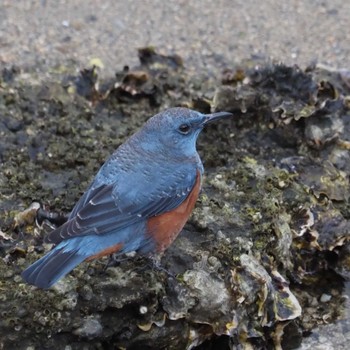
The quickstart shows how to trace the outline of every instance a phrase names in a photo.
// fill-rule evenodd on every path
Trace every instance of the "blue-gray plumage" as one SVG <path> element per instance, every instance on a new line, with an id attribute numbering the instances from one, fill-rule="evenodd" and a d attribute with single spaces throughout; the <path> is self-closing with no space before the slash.
<path id="1" fill-rule="evenodd" d="M 123 253 L 133 251 L 137 251 L 145 254 L 162 251 L 168 247 L 182 229 L 192 210 L 199 193 L 203 171 L 203 166 L 196 150 L 196 140 L 204 125 L 212 121 L 232 115 L 225 112 L 206 115 L 184 108 L 172 108 L 156 115 L 148 120 L 140 131 L 136 133 L 120 146 L 101 168 L 90 186 L 74 207 L 67 222 L 49 234 L 45 241 L 56 244 L 54 248 L 22 273 L 22 277 L 26 282 L 42 288 L 49 288 L 81 262 L 115 252 Z"/>

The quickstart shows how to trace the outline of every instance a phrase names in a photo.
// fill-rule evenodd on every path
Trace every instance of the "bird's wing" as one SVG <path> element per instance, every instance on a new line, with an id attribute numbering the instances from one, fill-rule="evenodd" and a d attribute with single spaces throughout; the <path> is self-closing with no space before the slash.
<path id="1" fill-rule="evenodd" d="M 95 234 L 102 235 L 106 233 L 115 232 L 121 229 L 151 217 L 156 216 L 169 211 L 179 206 L 188 196 L 191 192 L 196 182 L 197 176 L 196 170 L 189 172 L 187 168 L 185 172 L 177 170 L 170 178 L 169 181 L 163 183 L 158 181 L 138 184 L 129 182 L 131 185 L 123 185 L 123 191 L 119 191 L 115 184 L 102 184 L 95 188 L 92 186 L 76 205 L 68 221 L 60 227 L 50 233 L 45 240 L 50 243 L 58 243 L 65 239 L 83 235 Z"/>

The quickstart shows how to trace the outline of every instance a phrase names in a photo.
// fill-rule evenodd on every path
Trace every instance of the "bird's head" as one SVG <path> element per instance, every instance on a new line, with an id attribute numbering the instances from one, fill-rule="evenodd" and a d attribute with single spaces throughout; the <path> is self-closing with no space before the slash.
<path id="1" fill-rule="evenodd" d="M 221 112 L 210 114 L 203 114 L 196 111 L 185 108 L 171 108 L 156 115 L 148 120 L 141 131 L 146 137 L 147 142 L 146 147 L 160 152 L 165 150 L 180 156 L 193 156 L 196 152 L 196 141 L 199 134 L 205 125 L 219 119 L 232 116 L 232 114 L 227 112 Z"/>

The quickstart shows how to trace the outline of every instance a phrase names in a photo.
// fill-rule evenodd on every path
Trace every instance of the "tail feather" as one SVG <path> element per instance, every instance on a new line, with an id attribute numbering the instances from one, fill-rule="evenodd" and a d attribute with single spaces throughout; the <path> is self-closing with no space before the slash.
<path id="1" fill-rule="evenodd" d="M 61 278 L 67 274 L 72 270 L 79 264 L 87 258 L 85 255 L 78 254 L 76 250 L 69 251 L 65 251 L 61 248 L 54 248 L 54 249 L 23 271 L 21 277 L 28 283 L 44 289 L 50 288 L 54 284 Z"/>
<path id="2" fill-rule="evenodd" d="M 73 237 L 62 241 L 49 252 L 22 272 L 22 278 L 28 283 L 44 289 L 49 288 L 72 270 L 79 264 L 85 260 L 89 260 L 116 252 L 128 252 L 134 250 L 138 250 L 145 239 L 143 235 L 144 229 L 144 223 L 138 223 L 134 225 L 117 232 L 113 232 L 103 235 L 88 235 Z"/>

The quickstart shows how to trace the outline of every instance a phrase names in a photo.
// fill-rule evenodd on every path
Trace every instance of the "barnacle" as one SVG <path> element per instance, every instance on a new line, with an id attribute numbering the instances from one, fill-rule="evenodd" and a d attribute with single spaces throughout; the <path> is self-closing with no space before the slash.
<path id="1" fill-rule="evenodd" d="M 343 281 L 350 276 L 349 246 L 349 176 L 350 171 L 349 96 L 348 72 L 317 66 L 304 71 L 296 67 L 257 62 L 224 72 L 224 86 L 198 72 L 189 77 L 177 56 L 158 55 L 152 47 L 140 51 L 141 62 L 138 67 L 125 69 L 110 79 L 100 78 L 96 68 L 84 71 L 77 78 L 74 67 L 66 67 L 44 79 L 30 72 L 23 76 L 19 70 L 2 71 L 0 94 L 1 134 L 0 156 L 3 170 L 0 174 L 1 229 L 0 234 L 0 289 L 1 339 L 8 348 L 13 348 L 16 341 L 27 346 L 54 348 L 58 338 L 63 348 L 75 341 L 83 346 L 133 348 L 147 347 L 154 348 L 190 348 L 207 341 L 214 342 L 223 334 L 239 346 L 253 347 L 256 342 L 262 347 L 273 342 L 277 348 L 294 327 L 300 332 L 294 332 L 301 340 L 301 330 L 311 330 L 316 325 L 346 317 L 346 304 L 342 295 Z M 23 211 L 36 199 L 46 204 L 45 211 L 69 212 L 99 166 L 111 151 L 160 108 L 174 105 L 194 106 L 204 111 L 221 109 L 235 112 L 235 117 L 203 134 L 198 144 L 206 169 L 202 193 L 189 223 L 162 259 L 163 270 L 154 269 L 142 258 L 118 260 L 106 268 L 104 260 L 83 264 L 53 288 L 45 292 L 24 284 L 19 274 L 29 262 L 41 257 L 46 248 L 42 243 L 47 227 L 34 227 L 36 207 Z"/>

